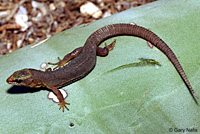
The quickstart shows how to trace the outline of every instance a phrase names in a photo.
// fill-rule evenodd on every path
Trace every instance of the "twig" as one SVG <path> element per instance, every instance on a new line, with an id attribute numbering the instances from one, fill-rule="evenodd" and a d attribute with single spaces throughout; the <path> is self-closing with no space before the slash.
<path id="1" fill-rule="evenodd" d="M 0 32 L 5 30 L 12 29 L 20 29 L 22 27 L 20 25 L 16 24 L 5 24 L 1 26 L 0 27 Z"/>
<path id="2" fill-rule="evenodd" d="M 14 8 L 8 16 L 0 21 L 1 24 L 7 23 L 14 15 L 18 9 L 23 3 L 27 1 L 28 0 L 22 0 L 17 4 L 16 4 Z"/>
<path id="3" fill-rule="evenodd" d="M 2 34 L 0 35 L 0 39 L 1 39 L 5 36 L 6 32 L 6 30 L 3 30 Z"/>
<path id="4" fill-rule="evenodd" d="M 0 6 L 0 11 L 10 10 L 13 9 L 14 6 L 13 5 L 11 6 Z"/>

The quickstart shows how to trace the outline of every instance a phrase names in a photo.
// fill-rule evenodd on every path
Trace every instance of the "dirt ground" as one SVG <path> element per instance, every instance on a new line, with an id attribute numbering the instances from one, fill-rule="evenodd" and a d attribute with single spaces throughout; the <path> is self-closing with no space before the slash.
<path id="1" fill-rule="evenodd" d="M 83 0 L 0 0 L 0 56 L 13 51 L 29 44 L 43 40 L 54 35 L 55 34 L 67 29 L 77 26 L 84 23 L 88 23 L 117 13 L 133 7 L 135 7 L 146 4 L 150 2 L 157 1 L 155 0 L 87 0 L 89 1 Z"/>

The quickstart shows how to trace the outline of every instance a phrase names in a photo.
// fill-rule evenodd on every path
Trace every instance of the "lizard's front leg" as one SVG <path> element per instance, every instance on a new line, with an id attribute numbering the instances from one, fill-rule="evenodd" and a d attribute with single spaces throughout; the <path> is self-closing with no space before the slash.
<path id="1" fill-rule="evenodd" d="M 70 103 L 66 103 L 62 94 L 60 91 L 61 90 L 59 90 L 55 87 L 46 87 L 50 89 L 54 92 L 54 95 L 55 93 L 59 101 L 59 104 L 57 105 L 60 105 L 59 111 L 62 107 L 63 110 L 62 110 L 64 113 L 64 108 L 65 108 L 69 111 L 68 107 L 65 105 L 70 105 Z"/>

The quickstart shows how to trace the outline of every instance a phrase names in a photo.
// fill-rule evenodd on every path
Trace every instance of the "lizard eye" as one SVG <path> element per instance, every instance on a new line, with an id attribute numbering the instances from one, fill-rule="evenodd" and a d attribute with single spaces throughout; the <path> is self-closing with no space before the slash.
<path id="1" fill-rule="evenodd" d="M 22 76 L 20 77 L 25 77 L 30 75 L 30 73 L 26 70 L 22 70 L 24 71 L 20 71 L 18 75 Z"/>
<path id="2" fill-rule="evenodd" d="M 13 73 L 13 78 L 14 76 L 16 83 L 17 81 L 22 82 L 22 80 L 28 79 L 31 75 L 29 71 L 30 70 L 24 69 L 22 70 L 20 70 Z"/>

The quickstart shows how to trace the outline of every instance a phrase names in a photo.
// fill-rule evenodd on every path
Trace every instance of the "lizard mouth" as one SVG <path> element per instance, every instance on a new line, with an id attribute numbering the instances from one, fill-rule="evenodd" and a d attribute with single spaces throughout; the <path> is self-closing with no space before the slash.
<path id="1" fill-rule="evenodd" d="M 16 79 L 12 76 L 10 76 L 7 80 L 6 79 L 7 83 L 14 85 L 19 85 L 24 81 L 20 79 Z"/>

